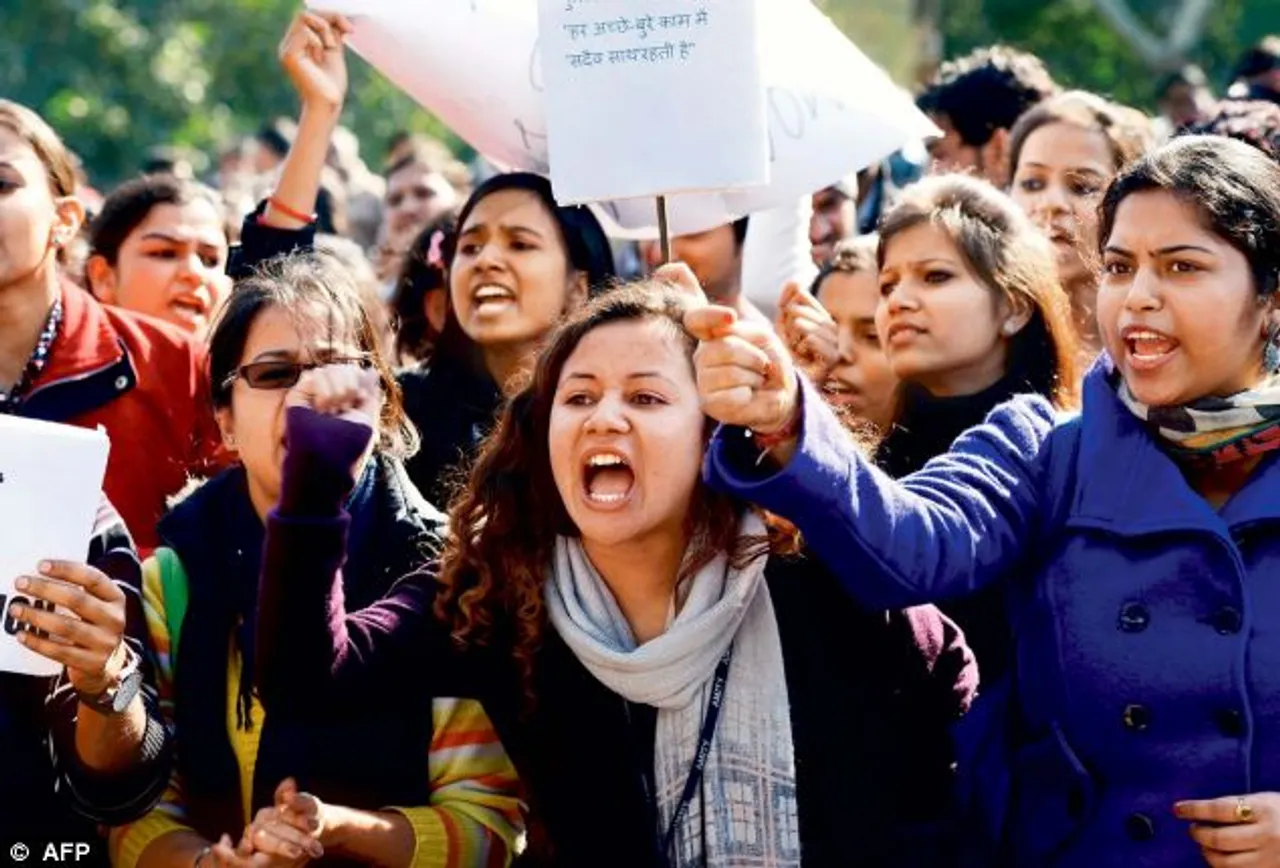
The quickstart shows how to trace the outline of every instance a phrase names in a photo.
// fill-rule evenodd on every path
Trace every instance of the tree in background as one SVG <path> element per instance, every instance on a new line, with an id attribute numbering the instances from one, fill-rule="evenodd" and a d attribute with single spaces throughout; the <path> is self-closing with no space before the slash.
<path id="1" fill-rule="evenodd" d="M 297 0 L 44 0 L 5 4 L 0 39 L 0 93 L 39 110 L 81 156 L 95 182 L 106 187 L 137 172 L 152 147 L 167 144 L 191 155 L 199 172 L 213 155 L 276 116 L 296 114 L 295 97 L 276 65 L 276 46 L 298 4 Z M 344 120 L 359 136 L 365 161 L 377 167 L 387 140 L 399 129 L 435 134 L 462 151 L 461 144 L 448 130 L 360 60 L 351 63 L 351 89 Z"/>
<path id="2" fill-rule="evenodd" d="M 80 153 L 96 183 L 105 187 L 135 173 L 155 145 L 174 146 L 191 154 L 197 170 L 204 170 L 210 157 L 274 117 L 295 114 L 294 96 L 276 68 L 275 47 L 299 0 L 0 0 L 5 6 L 0 34 L 0 93 L 41 111 Z M 1058 80 L 1150 108 L 1157 74 L 1187 59 L 1201 64 L 1221 90 L 1239 53 L 1265 33 L 1280 32 L 1280 0 L 815 0 L 858 45 L 906 86 L 914 86 L 940 59 L 1000 40 L 1044 56 Z M 376 167 L 388 138 L 400 128 L 435 134 L 468 158 L 471 153 L 449 131 L 361 61 L 351 63 L 352 84 L 344 120 L 361 140 L 365 160 Z"/>
<path id="3" fill-rule="evenodd" d="M 1272 0 L 1054 0 L 1034 4 L 1019 0 L 915 0 L 921 6 L 932 8 L 947 57 L 1000 40 L 1043 56 L 1057 79 L 1069 86 L 1091 90 L 1137 106 L 1153 108 L 1155 82 L 1160 75 L 1187 62 L 1197 62 L 1209 74 L 1218 92 L 1225 90 L 1232 67 L 1243 50 L 1265 33 L 1280 31 L 1280 4 Z"/>

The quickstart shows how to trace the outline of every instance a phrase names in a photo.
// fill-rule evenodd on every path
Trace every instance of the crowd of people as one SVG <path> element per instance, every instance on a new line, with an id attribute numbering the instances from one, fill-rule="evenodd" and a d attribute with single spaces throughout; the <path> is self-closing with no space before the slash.
<path id="1" fill-rule="evenodd" d="M 548 179 L 527 172 L 472 172 L 437 142 L 400 136 L 377 177 L 339 121 L 346 96 L 345 17 L 300 13 L 278 50 L 301 111 L 226 154 L 211 185 L 164 163 L 98 197 L 78 194 L 77 163 L 53 129 L 31 109 L 0 99 L 0 413 L 107 430 L 112 444 L 96 527 L 85 561 L 33 563 L 5 617 L 26 649 L 63 665 L 56 679 L 0 673 L 0 853 L 85 843 L 89 861 L 127 868 L 291 868 L 302 864 L 967 868 L 1263 868 L 1280 862 L 1280 609 L 1280 419 L 1280 37 L 1251 49 L 1224 99 L 1190 66 L 1158 84 L 1159 117 L 1057 83 L 1039 58 L 1000 45 L 945 63 L 917 98 L 938 129 L 926 167 L 901 154 L 811 195 L 813 282 L 747 287 L 742 260 L 752 217 L 673 240 L 674 262 L 608 236 L 589 208 L 560 206 Z"/>

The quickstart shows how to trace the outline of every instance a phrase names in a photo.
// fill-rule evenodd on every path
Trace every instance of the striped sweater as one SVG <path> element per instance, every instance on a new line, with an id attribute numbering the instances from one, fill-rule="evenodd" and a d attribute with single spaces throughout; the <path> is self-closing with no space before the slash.
<path id="1" fill-rule="evenodd" d="M 523 839 L 522 807 L 518 798 L 518 778 L 483 708 L 474 700 L 437 698 L 432 702 L 433 737 L 426 763 L 431 787 L 431 803 L 425 806 L 385 807 L 402 815 L 414 829 L 416 844 L 412 866 L 493 866 L 509 864 Z M 148 845 L 170 832 L 186 830 L 181 778 L 176 770 L 158 806 L 138 822 L 112 830 L 110 841 L 111 862 L 119 868 L 134 868 Z M 161 712 L 172 726 L 174 671 L 159 562 L 153 556 L 143 565 L 143 599 L 147 628 L 156 660 L 156 678 Z M 237 728 L 235 713 L 241 660 L 233 649 L 228 672 L 227 730 L 240 768 L 240 787 L 246 825 L 251 821 L 252 784 L 264 711 L 255 700 L 252 710 L 253 726 L 247 731 Z"/>

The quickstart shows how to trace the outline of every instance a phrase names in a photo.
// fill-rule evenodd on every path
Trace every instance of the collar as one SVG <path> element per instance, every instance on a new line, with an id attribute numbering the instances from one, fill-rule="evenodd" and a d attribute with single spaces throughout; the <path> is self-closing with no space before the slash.
<path id="1" fill-rule="evenodd" d="M 82 377 L 117 363 L 124 358 L 124 352 L 119 335 L 102 306 L 89 292 L 64 280 L 61 289 L 63 318 L 60 330 L 52 345 L 48 364 L 34 382 L 33 387 L 42 387 L 58 381 Z"/>
<path id="2" fill-rule="evenodd" d="M 1179 530 L 1199 530 L 1227 536 L 1231 528 L 1262 521 L 1280 521 L 1280 463 L 1275 455 L 1266 457 L 1243 488 L 1218 513 L 1188 484 L 1178 464 L 1169 457 L 1143 423 L 1124 406 L 1113 387 L 1114 364 L 1104 352 L 1094 364 L 1084 381 L 1080 449 L 1077 461 L 1078 494 L 1068 519 L 1072 524 L 1098 527 L 1129 536 Z"/>

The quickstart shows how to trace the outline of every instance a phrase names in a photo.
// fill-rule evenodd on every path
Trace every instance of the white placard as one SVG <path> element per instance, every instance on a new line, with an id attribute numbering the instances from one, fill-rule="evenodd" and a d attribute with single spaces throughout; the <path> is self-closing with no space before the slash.
<path id="1" fill-rule="evenodd" d="M 767 118 L 770 177 L 767 186 L 737 192 L 678 194 L 668 199 L 673 233 L 704 231 L 756 211 L 783 207 L 885 157 L 906 144 L 940 132 L 915 106 L 912 98 L 844 36 L 809 0 L 757 0 L 757 38 Z M 501 167 L 549 173 L 546 107 L 536 3 L 524 0 L 309 0 L 310 6 L 348 14 L 355 26 L 351 47 L 488 158 Z M 657 216 L 651 200 L 624 200 L 597 208 L 611 233 L 652 238 Z M 598 114 L 600 107 L 588 105 L 581 111 Z M 724 5 L 730 0 L 714 0 L 713 7 Z"/>
<path id="2" fill-rule="evenodd" d="M 557 198 L 565 205 L 693 191 L 723 190 L 762 186 L 770 177 L 764 94 L 757 51 L 757 4 L 740 0 L 539 0 L 541 53 L 551 175 Z"/>
<path id="3" fill-rule="evenodd" d="M 38 563 L 45 558 L 81 562 L 86 558 L 99 506 L 110 444 L 106 432 L 0 415 L 0 527 L 4 531 L 0 548 L 0 671 L 39 676 L 57 675 L 62 666 L 22 647 L 16 640 L 17 625 L 8 616 L 9 605 L 24 598 L 15 593 L 14 582 L 20 575 L 34 575 Z"/>

